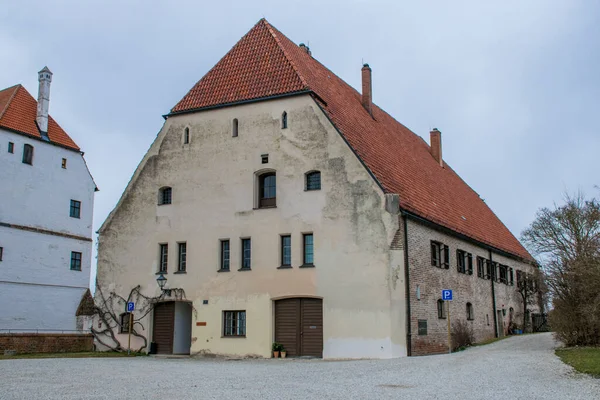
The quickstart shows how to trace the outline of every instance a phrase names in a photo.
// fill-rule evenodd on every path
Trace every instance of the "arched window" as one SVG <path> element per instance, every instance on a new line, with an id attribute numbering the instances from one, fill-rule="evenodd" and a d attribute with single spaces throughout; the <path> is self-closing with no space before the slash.
<path id="1" fill-rule="evenodd" d="M 159 200 L 158 204 L 161 205 L 171 204 L 172 202 L 172 188 L 170 187 L 164 187 L 159 190 Z"/>
<path id="2" fill-rule="evenodd" d="M 22 162 L 26 164 L 32 165 L 33 156 L 34 150 L 33 146 L 29 145 L 30 144 L 25 144 L 24 146 L 23 153 L 23 157 Z"/>
<path id="3" fill-rule="evenodd" d="M 287 113 L 285 110 L 282 114 L 281 121 L 281 127 L 282 129 L 286 129 L 287 127 Z"/>
<path id="4" fill-rule="evenodd" d="M 467 320 L 474 320 L 474 314 L 473 307 L 471 303 L 467 303 L 466 306 L 466 310 Z"/>
<path id="5" fill-rule="evenodd" d="M 238 137 L 238 119 L 236 118 L 234 118 L 232 122 L 232 137 Z"/>
<path id="6" fill-rule="evenodd" d="M 258 208 L 276 207 L 276 176 L 275 172 L 266 172 L 258 176 Z"/>
<path id="7" fill-rule="evenodd" d="M 183 140 L 184 144 L 189 144 L 190 136 L 189 132 L 189 128 L 187 126 L 184 131 L 184 136 Z"/>
<path id="8" fill-rule="evenodd" d="M 443 300 L 439 299 L 437 302 L 437 306 L 438 316 L 439 319 L 445 319 L 446 317 L 446 312 L 445 305 Z"/>
<path id="9" fill-rule="evenodd" d="M 318 190 L 322 189 L 321 188 L 321 175 L 319 171 L 313 171 L 306 173 L 306 186 L 305 186 L 307 191 Z"/>
<path id="10" fill-rule="evenodd" d="M 120 315 L 120 333 L 128 333 L 129 331 L 130 313 L 126 312 Z"/>

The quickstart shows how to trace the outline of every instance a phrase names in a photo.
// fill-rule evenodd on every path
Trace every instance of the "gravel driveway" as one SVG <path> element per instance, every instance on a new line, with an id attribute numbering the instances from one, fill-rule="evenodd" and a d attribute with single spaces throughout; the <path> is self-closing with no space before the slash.
<path id="1" fill-rule="evenodd" d="M 449 355 L 407 358 L 390 360 L 340 361 L 306 360 L 245 360 L 173 359 L 142 357 L 129 359 L 117 358 L 66 359 L 0 360 L 0 399 L 9 399 L 269 399 L 389 399 L 393 398 L 436 399 L 600 399 L 600 381 L 574 372 L 554 355 L 555 344 L 550 334 L 538 334 L 510 338 L 496 343 Z"/>

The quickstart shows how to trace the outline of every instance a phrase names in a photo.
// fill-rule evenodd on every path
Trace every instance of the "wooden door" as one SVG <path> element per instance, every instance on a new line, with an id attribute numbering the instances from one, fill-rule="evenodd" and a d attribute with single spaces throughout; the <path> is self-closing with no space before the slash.
<path id="1" fill-rule="evenodd" d="M 153 330 L 153 336 L 152 341 L 156 343 L 157 348 L 156 349 L 157 354 L 173 354 L 174 323 L 175 309 L 175 302 L 166 302 L 164 303 L 159 303 L 154 307 Z"/>
<path id="2" fill-rule="evenodd" d="M 275 304 L 275 341 L 284 345 L 287 352 L 288 356 L 307 356 L 322 357 L 323 341 L 323 324 L 322 299 L 302 298 L 292 298 L 276 301 Z"/>

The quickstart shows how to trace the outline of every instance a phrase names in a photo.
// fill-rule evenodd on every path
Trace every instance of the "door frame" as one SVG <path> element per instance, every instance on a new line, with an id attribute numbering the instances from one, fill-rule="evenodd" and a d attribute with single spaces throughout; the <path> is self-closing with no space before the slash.
<path id="1" fill-rule="evenodd" d="M 314 299 L 321 300 L 322 314 L 322 333 L 321 358 L 324 351 L 324 332 L 325 328 L 324 319 L 324 299 L 322 296 L 310 295 L 299 295 L 295 294 L 293 295 L 287 295 L 272 297 L 271 299 L 272 313 L 272 342 L 275 342 L 276 338 L 276 302 L 281 300 L 292 299 L 296 299 L 300 300 L 305 299 Z M 298 331 L 297 338 L 298 341 L 297 346 L 301 348 L 301 343 L 302 337 Z M 298 329 L 301 329 L 301 316 L 302 310 L 300 305 L 299 316 L 298 314 L 299 324 Z"/>

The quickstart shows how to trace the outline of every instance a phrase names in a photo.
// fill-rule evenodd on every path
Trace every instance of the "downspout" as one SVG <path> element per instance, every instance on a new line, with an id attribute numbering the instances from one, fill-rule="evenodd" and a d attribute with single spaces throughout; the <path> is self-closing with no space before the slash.
<path id="1" fill-rule="evenodd" d="M 408 248 L 408 234 L 407 221 L 408 223 L 407 215 L 403 213 L 404 237 L 404 245 L 405 267 L 405 281 L 406 303 L 406 317 L 407 335 L 406 339 L 407 347 L 407 356 L 411 356 L 411 318 L 410 295 L 409 267 Z"/>
<path id="2" fill-rule="evenodd" d="M 491 250 L 488 250 L 489 252 L 490 272 L 493 272 L 491 278 L 490 276 L 491 286 L 491 290 L 493 306 L 493 315 L 494 325 L 495 337 L 497 338 L 499 337 L 498 326 L 496 307 L 495 292 L 494 284 L 494 280 L 496 273 L 495 269 L 493 269 L 492 252 Z"/>

